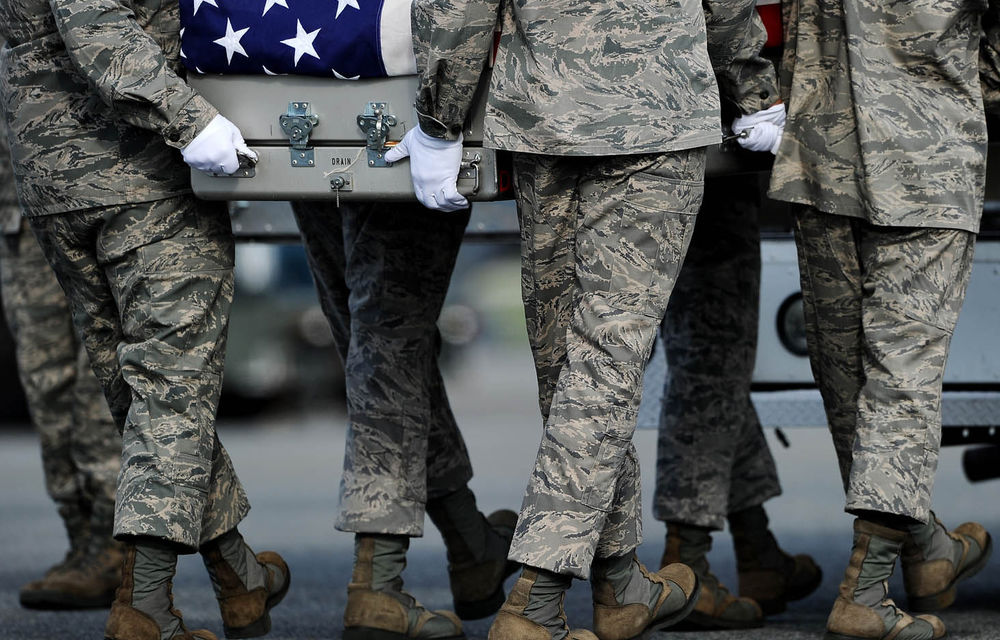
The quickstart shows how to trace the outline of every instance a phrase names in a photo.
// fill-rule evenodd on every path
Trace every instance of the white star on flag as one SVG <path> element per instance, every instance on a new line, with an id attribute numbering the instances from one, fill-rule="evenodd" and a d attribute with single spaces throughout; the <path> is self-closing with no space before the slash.
<path id="1" fill-rule="evenodd" d="M 349 6 L 354 8 L 360 10 L 357 0 L 336 0 L 338 4 L 336 13 L 335 18 L 339 18 L 345 7 Z"/>
<path id="2" fill-rule="evenodd" d="M 194 0 L 194 6 L 193 15 L 196 15 L 202 3 L 206 3 L 213 6 L 218 7 L 215 0 Z"/>
<path id="3" fill-rule="evenodd" d="M 288 8 L 286 0 L 265 0 L 265 5 L 263 11 L 261 15 L 264 16 L 268 11 L 271 8 L 275 5 L 279 5 Z"/>
<path id="4" fill-rule="evenodd" d="M 281 41 L 281 43 L 295 49 L 294 66 L 296 66 L 303 54 L 307 54 L 318 59 L 320 57 L 315 50 L 312 43 L 321 29 L 307 33 L 298 19 L 297 22 L 297 32 L 295 37 Z"/>
<path id="5" fill-rule="evenodd" d="M 181 28 L 179 34 L 182 42 L 183 42 L 184 32 L 185 32 L 185 28 Z M 181 58 L 185 58 L 187 57 L 183 50 L 183 48 L 181 48 L 180 52 L 180 56 Z"/>
<path id="6" fill-rule="evenodd" d="M 233 31 L 230 20 L 227 17 L 226 34 L 222 37 L 213 41 L 215 43 L 225 48 L 227 55 L 227 62 L 231 64 L 232 59 L 234 52 L 239 53 L 245 57 L 249 57 L 240 43 L 241 38 L 249 31 L 249 27 L 237 31 Z"/>

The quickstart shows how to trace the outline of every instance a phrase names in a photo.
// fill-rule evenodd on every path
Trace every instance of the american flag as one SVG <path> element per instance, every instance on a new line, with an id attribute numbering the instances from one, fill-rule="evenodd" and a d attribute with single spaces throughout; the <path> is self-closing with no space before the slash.
<path id="1" fill-rule="evenodd" d="M 352 79 L 412 74 L 416 72 L 410 24 L 410 0 L 180 0 L 182 59 L 188 68 L 203 73 L 242 74 L 300 74 Z"/>

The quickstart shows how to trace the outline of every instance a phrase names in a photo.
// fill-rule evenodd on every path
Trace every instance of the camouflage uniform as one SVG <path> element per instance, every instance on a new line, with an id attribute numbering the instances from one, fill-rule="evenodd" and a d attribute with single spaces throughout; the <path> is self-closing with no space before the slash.
<path id="1" fill-rule="evenodd" d="M 709 179 L 696 228 L 659 332 L 669 366 L 659 424 L 654 515 L 659 520 L 722 529 L 727 514 L 756 506 L 781 493 L 775 465 L 749 395 L 757 342 L 760 271 L 759 225 L 760 187 L 756 174 Z M 759 53 L 765 37 L 760 31 L 747 38 L 733 38 L 732 23 L 755 11 L 755 2 L 739 2 L 740 11 L 705 3 L 709 51 L 724 103 L 724 121 L 769 107 L 779 98 L 773 64 Z M 751 28 L 761 28 L 763 24 L 752 20 Z"/>
<path id="2" fill-rule="evenodd" d="M 661 326 L 661 344 L 666 351 L 668 370 L 659 427 L 654 513 L 658 520 L 722 529 L 728 514 L 756 506 L 781 493 L 775 465 L 749 395 L 757 344 L 760 273 L 760 241 L 757 217 L 760 201 L 758 176 L 754 175 L 709 179 L 694 235 Z"/>
<path id="3" fill-rule="evenodd" d="M 442 214 L 413 203 L 399 203 L 332 206 L 328 203 L 298 201 L 292 203 L 323 308 L 345 369 L 349 425 L 336 528 L 349 532 L 422 536 L 426 502 L 464 487 L 473 474 L 467 451 L 450 407 L 436 359 L 441 339 L 436 325 L 469 216 L 469 211 Z"/>
<path id="4" fill-rule="evenodd" d="M 99 548 L 110 543 L 113 520 L 116 478 L 120 467 L 121 439 L 85 352 L 74 330 L 66 298 L 20 211 L 9 156 L 5 126 L 0 121 L 0 233 L 0 276 L 5 317 L 15 342 L 18 368 L 33 424 L 39 433 L 46 487 L 50 497 L 55 501 L 70 538 L 72 551 L 84 553 L 92 538 Z"/>
<path id="5" fill-rule="evenodd" d="M 787 28 L 783 84 L 790 112 L 770 183 L 772 197 L 804 205 L 796 215 L 795 225 L 812 367 L 822 392 L 846 490 L 848 511 L 868 510 L 927 520 L 940 440 L 942 378 L 951 336 L 965 292 L 984 195 L 986 130 L 977 70 L 984 2 L 922 0 L 900 4 L 800 0 L 785 5 Z"/>
<path id="6" fill-rule="evenodd" d="M 46 256 L 68 296 L 74 319 L 123 436 L 122 471 L 118 482 L 115 536 L 153 536 L 193 548 L 234 528 L 250 507 L 215 432 L 214 421 L 221 382 L 228 314 L 233 292 L 233 243 L 225 206 L 198 202 L 190 195 L 188 172 L 176 149 L 187 145 L 217 113 L 179 77 L 178 4 L 148 0 L 126 3 L 110 0 L 0 0 L 0 28 L 8 43 L 0 52 L 0 85 L 20 201 Z"/>
<path id="7" fill-rule="evenodd" d="M 703 190 L 704 146 L 719 141 L 719 101 L 707 49 L 701 3 L 685 0 L 656 4 L 624 0 L 607 3 L 580 3 L 573 0 L 419 0 L 414 3 L 414 38 L 421 78 L 416 101 L 422 130 L 439 137 L 457 138 L 499 21 L 503 31 L 492 75 L 484 137 L 489 146 L 514 152 L 515 179 L 522 239 L 522 291 L 538 379 L 544 434 L 522 508 L 509 558 L 541 569 L 588 578 L 593 557 L 627 554 L 641 542 L 638 463 L 632 441 L 644 367 L 691 233 Z M 747 21 L 731 22 L 733 39 L 748 36 Z"/>

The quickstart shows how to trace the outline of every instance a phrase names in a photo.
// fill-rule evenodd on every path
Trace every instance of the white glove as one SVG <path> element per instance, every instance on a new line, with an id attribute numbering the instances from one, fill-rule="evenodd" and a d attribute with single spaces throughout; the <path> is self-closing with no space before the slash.
<path id="1" fill-rule="evenodd" d="M 246 156 L 256 162 L 258 158 L 256 153 L 247 146 L 237 126 L 218 113 L 209 124 L 187 145 L 181 149 L 182 156 L 185 162 L 195 169 L 207 172 L 233 174 L 239 167 L 238 153 Z"/>
<path id="2" fill-rule="evenodd" d="M 768 151 L 776 155 L 781 141 L 781 137 L 783 133 L 783 126 L 779 127 L 769 122 L 763 122 L 755 125 L 749 129 L 744 129 L 745 137 L 737 137 L 736 139 L 740 146 L 751 151 Z"/>
<path id="3" fill-rule="evenodd" d="M 786 119 L 786 113 L 783 103 L 778 103 L 767 109 L 736 118 L 732 124 L 733 134 L 739 134 L 746 131 L 746 137 L 737 137 L 737 142 L 744 148 L 753 151 L 769 151 L 773 154 L 777 153 Z"/>
<path id="4" fill-rule="evenodd" d="M 418 125 L 407 132 L 401 141 L 386 153 L 385 158 L 386 162 L 394 162 L 410 156 L 410 174 L 416 196 L 419 202 L 427 208 L 449 212 L 463 209 L 469 206 L 468 200 L 457 191 L 457 182 L 463 154 L 461 133 L 457 140 L 447 140 L 430 136 L 423 132 Z"/>

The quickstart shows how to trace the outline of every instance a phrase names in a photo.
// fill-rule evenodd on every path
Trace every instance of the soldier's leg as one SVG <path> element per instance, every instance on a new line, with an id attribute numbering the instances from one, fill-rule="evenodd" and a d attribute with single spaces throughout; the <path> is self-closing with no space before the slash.
<path id="1" fill-rule="evenodd" d="M 70 539 L 70 549 L 63 561 L 48 571 L 43 579 L 24 585 L 19 594 L 22 605 L 35 608 L 109 607 L 120 579 L 120 554 L 112 540 L 115 482 L 120 463 L 121 442 L 116 425 L 111 420 L 106 403 L 74 330 L 66 298 L 25 220 L 18 234 L 3 237 L 0 255 L 5 312 L 17 346 L 18 363 L 32 419 L 40 435 L 47 490 L 57 505 Z M 94 410 L 83 414 L 79 410 L 85 406 Z"/>
<path id="2" fill-rule="evenodd" d="M 88 543 L 90 510 L 84 501 L 80 478 L 76 472 L 71 450 L 71 434 L 73 426 L 72 388 L 77 371 L 77 344 L 65 296 L 24 221 L 21 233 L 0 237 L 0 272 L 5 315 L 15 343 L 18 369 L 32 421 L 40 437 L 43 467 L 47 491 L 57 506 L 69 536 L 70 549 L 64 562 L 84 552 Z"/>
<path id="3" fill-rule="evenodd" d="M 539 331 L 565 332 L 565 352 L 538 359 L 541 368 L 561 361 L 542 442 L 520 515 L 510 558 L 525 563 L 529 600 L 542 580 L 542 592 L 558 598 L 560 576 L 589 577 L 594 564 L 595 628 L 607 624 L 621 607 L 640 603 L 648 609 L 635 632 L 668 624 L 693 603 L 694 575 L 685 567 L 668 567 L 659 575 L 649 575 L 632 555 L 640 540 L 638 468 L 631 442 L 644 366 L 688 241 L 702 193 L 704 152 L 696 150 L 672 154 L 600 159 L 543 159 L 535 163 L 533 180 L 517 177 L 522 221 L 542 222 L 542 234 L 552 233 L 552 242 L 568 244 L 573 265 L 567 277 L 563 261 L 552 261 L 553 252 L 532 252 L 536 232 L 525 233 L 525 261 L 529 262 L 529 284 L 545 283 L 552 270 L 566 289 L 551 288 L 546 299 L 532 298 L 533 289 L 526 286 L 525 311 Z M 539 625 L 554 628 L 565 624 L 558 611 L 549 608 L 551 598 L 529 606 L 516 602 L 516 587 L 493 627 L 505 639 Z M 555 612 L 545 620 L 534 620 L 543 611 Z M 527 163 L 514 164 L 519 173 Z M 571 190 L 557 186 L 576 183 Z"/>
<path id="4" fill-rule="evenodd" d="M 761 625 L 762 611 L 753 601 L 734 597 L 711 571 L 707 560 L 712 530 L 722 529 L 734 498 L 745 508 L 781 493 L 773 462 L 750 399 L 750 387 L 756 347 L 760 262 L 758 214 L 760 196 L 757 178 L 753 175 L 708 181 L 694 234 L 660 329 L 668 370 L 659 427 L 654 514 L 667 523 L 668 533 L 661 566 L 680 561 L 694 568 L 701 582 L 701 597 L 687 624 L 704 628 L 745 628 Z"/>
<path id="5" fill-rule="evenodd" d="M 721 530 L 728 513 L 760 504 L 781 493 L 774 464 L 749 397 L 756 347 L 760 272 L 759 230 L 757 220 L 759 194 L 756 176 L 707 182 L 706 194 L 689 248 L 660 331 L 668 365 L 659 430 L 654 511 L 657 519 Z"/>
<path id="6" fill-rule="evenodd" d="M 826 214 L 810 208 L 800 208 L 793 217 L 809 357 L 812 372 L 822 396 L 827 419 L 838 461 L 841 476 L 846 492 L 851 466 L 857 416 L 857 401 L 863 383 L 861 318 L 862 276 L 856 239 L 856 224 L 851 218 Z"/>
<path id="7" fill-rule="evenodd" d="M 926 523 L 940 443 L 941 417 L 941 390 L 950 341 L 959 314 L 971 270 L 974 241 L 974 234 L 960 231 L 932 229 L 885 229 L 866 227 L 860 245 L 859 257 L 864 269 L 862 311 L 864 385 L 858 397 L 857 436 L 854 443 L 846 509 L 851 512 L 866 511 L 904 516 Z"/>

